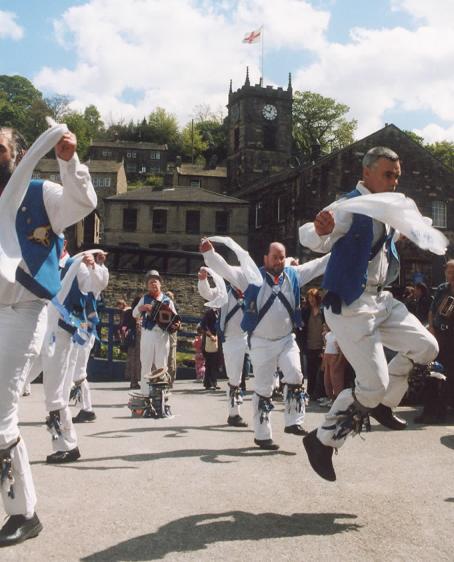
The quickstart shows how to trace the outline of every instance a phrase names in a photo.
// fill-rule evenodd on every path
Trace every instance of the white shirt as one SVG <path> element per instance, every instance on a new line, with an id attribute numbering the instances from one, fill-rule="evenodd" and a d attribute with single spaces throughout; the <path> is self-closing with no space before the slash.
<path id="1" fill-rule="evenodd" d="M 139 308 L 145 304 L 144 299 L 145 295 L 141 297 L 141 298 L 134 309 L 133 310 L 132 314 L 134 318 L 139 318 L 142 314 L 139 310 Z M 170 298 L 169 300 L 169 304 L 170 308 L 175 315 L 176 313 L 176 309 L 174 304 L 172 300 Z M 165 295 L 161 292 L 159 296 L 157 297 L 152 297 L 156 300 L 161 302 L 163 299 Z"/>
<path id="2" fill-rule="evenodd" d="M 271 340 L 277 340 L 287 336 L 293 331 L 293 323 L 286 308 L 279 298 L 276 298 L 271 306 L 254 331 L 254 336 Z M 232 286 L 237 287 L 244 292 L 249 284 L 240 267 L 236 266 L 230 266 L 221 255 L 212 250 L 203 253 L 206 265 L 230 282 Z M 324 273 L 329 256 L 313 260 L 301 265 L 293 267 L 297 274 L 299 287 L 301 287 Z M 265 304 L 274 290 L 264 281 L 258 294 L 257 305 L 258 311 Z M 295 308 L 295 301 L 292 286 L 286 276 L 280 289 L 292 307 Z"/>
<path id="3" fill-rule="evenodd" d="M 339 352 L 339 349 L 336 338 L 333 332 L 331 331 L 325 335 L 325 353 L 330 354 L 336 354 L 336 356 Z"/>
<path id="4" fill-rule="evenodd" d="M 335 224 L 334 229 L 331 234 L 323 236 L 317 234 L 313 223 L 306 223 L 300 230 L 300 240 L 301 244 L 316 252 L 325 253 L 330 251 L 335 242 L 343 236 L 350 230 L 352 223 L 353 215 L 344 211 L 339 211 L 333 210 Z M 374 258 L 369 263 L 367 273 L 367 285 L 381 285 L 385 282 L 388 269 L 388 260 L 385 245 L 383 245 Z M 388 233 L 390 228 L 378 221 L 372 219 L 373 229 L 373 238 L 372 247 L 383 236 L 385 227 Z M 371 193 L 360 180 L 355 188 L 363 195 L 366 195 Z M 395 233 L 394 239 L 398 238 L 398 233 Z"/>
<path id="5" fill-rule="evenodd" d="M 241 327 L 241 323 L 243 316 L 243 311 L 240 307 L 235 314 L 230 318 L 224 330 L 224 337 L 239 336 L 243 336 L 244 332 Z M 216 288 L 212 288 L 209 284 L 208 280 L 198 280 L 198 289 L 199 293 L 205 300 L 210 301 L 214 299 L 217 295 L 217 291 Z M 226 315 L 236 306 L 237 301 L 230 290 L 228 296 L 227 306 L 223 306 L 221 309 L 221 314 Z M 223 321 L 221 317 L 221 326 Z"/>
<path id="6" fill-rule="evenodd" d="M 46 180 L 43 185 L 43 194 L 44 204 L 53 231 L 57 234 L 61 234 L 65 228 L 78 222 L 96 208 L 97 198 L 87 167 L 79 162 L 77 154 L 69 161 L 58 160 L 62 185 Z M 18 283 L 9 283 L 0 275 L 0 305 L 9 306 L 19 302 L 41 300 Z M 25 272 L 30 273 L 23 260 L 19 265 Z"/>

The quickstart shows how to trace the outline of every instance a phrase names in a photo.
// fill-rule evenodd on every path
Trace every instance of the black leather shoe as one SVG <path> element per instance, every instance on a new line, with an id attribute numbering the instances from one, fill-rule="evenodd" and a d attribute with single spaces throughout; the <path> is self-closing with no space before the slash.
<path id="1" fill-rule="evenodd" d="M 313 430 L 308 435 L 303 438 L 303 443 L 311 466 L 317 474 L 326 480 L 331 481 L 336 481 L 336 476 L 332 461 L 332 457 L 334 449 L 321 443 L 316 434 L 318 430 Z"/>
<path id="2" fill-rule="evenodd" d="M 11 546 L 37 536 L 43 528 L 35 512 L 31 519 L 26 519 L 24 515 L 14 515 L 10 516 L 0 531 L 0 547 Z"/>
<path id="3" fill-rule="evenodd" d="M 74 417 L 72 418 L 72 422 L 75 423 L 82 423 L 95 421 L 96 417 L 96 414 L 92 411 L 81 409 L 78 414 Z"/>
<path id="4" fill-rule="evenodd" d="M 380 404 L 369 411 L 369 415 L 378 421 L 382 425 L 390 429 L 395 430 L 404 430 L 407 426 L 407 422 L 393 414 L 392 409 L 382 404 Z"/>
<path id="5" fill-rule="evenodd" d="M 235 415 L 237 416 L 229 416 L 227 420 L 227 424 L 234 427 L 248 427 L 248 425 L 240 415 Z"/>
<path id="6" fill-rule="evenodd" d="M 254 439 L 254 443 L 261 448 L 267 450 L 278 450 L 280 446 L 272 441 L 274 440 L 270 439 L 262 440 Z"/>
<path id="7" fill-rule="evenodd" d="M 50 464 L 57 464 L 73 462 L 80 458 L 80 451 L 77 447 L 69 451 L 58 451 L 46 457 L 46 462 Z"/>
<path id="8" fill-rule="evenodd" d="M 289 434 L 293 434 L 299 436 L 304 436 L 308 434 L 308 430 L 307 432 L 301 425 L 294 424 L 296 425 L 287 426 L 285 427 L 284 432 Z"/>

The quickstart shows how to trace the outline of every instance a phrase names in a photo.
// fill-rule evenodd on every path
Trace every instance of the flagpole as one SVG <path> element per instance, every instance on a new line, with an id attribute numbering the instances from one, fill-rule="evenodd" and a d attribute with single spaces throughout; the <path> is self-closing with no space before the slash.
<path id="1" fill-rule="evenodd" d="M 264 25 L 262 25 L 261 40 L 261 75 L 262 87 L 264 84 Z"/>

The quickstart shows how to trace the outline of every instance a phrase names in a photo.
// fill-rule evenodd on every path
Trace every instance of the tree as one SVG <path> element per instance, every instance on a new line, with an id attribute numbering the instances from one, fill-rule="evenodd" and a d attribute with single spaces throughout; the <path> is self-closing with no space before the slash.
<path id="1" fill-rule="evenodd" d="M 347 146 L 353 142 L 353 135 L 357 125 L 357 121 L 353 119 L 349 121 L 345 116 L 350 109 L 347 105 L 338 103 L 333 99 L 308 91 L 301 92 L 297 91 L 294 94 L 292 117 L 293 115 L 293 136 L 295 144 L 299 150 L 305 154 L 310 155 L 313 145 L 319 144 L 323 153 L 328 153 L 334 150 Z"/>
<path id="2" fill-rule="evenodd" d="M 447 166 L 454 169 L 454 143 L 447 141 L 441 141 L 430 144 L 426 144 L 425 146 L 434 156 L 440 160 Z"/>
<path id="3" fill-rule="evenodd" d="M 181 147 L 181 139 L 177 120 L 174 114 L 168 113 L 164 108 L 158 107 L 149 115 L 148 121 L 149 129 L 149 133 L 154 142 L 160 144 L 167 144 L 171 152 L 177 152 Z"/>
<path id="4" fill-rule="evenodd" d="M 46 109 L 41 92 L 35 88 L 29 80 L 21 76 L 17 76 L 0 75 L 0 123 L 4 126 L 8 126 L 13 127 L 19 130 L 28 142 L 32 142 L 35 138 L 46 127 L 43 115 Z"/>
<path id="5" fill-rule="evenodd" d="M 204 152 L 208 147 L 208 143 L 204 141 L 200 132 L 192 123 L 188 123 L 183 130 L 181 135 L 182 143 L 182 152 L 185 157 L 194 161 L 194 163 L 200 163 Z"/>
<path id="6" fill-rule="evenodd" d="M 86 123 L 90 139 L 92 140 L 99 137 L 104 131 L 104 124 L 101 118 L 101 115 L 95 105 L 90 105 L 85 108 L 83 116 Z"/>
<path id="7" fill-rule="evenodd" d="M 77 136 L 77 151 L 81 160 L 84 160 L 87 156 L 89 147 L 91 142 L 89 126 L 82 113 L 74 111 L 66 113 L 64 117 L 65 122 L 70 130 Z"/>
<path id="8" fill-rule="evenodd" d="M 424 138 L 418 135 L 414 132 L 410 130 L 403 130 L 404 133 L 408 136 L 415 142 L 423 146 L 424 144 Z"/>

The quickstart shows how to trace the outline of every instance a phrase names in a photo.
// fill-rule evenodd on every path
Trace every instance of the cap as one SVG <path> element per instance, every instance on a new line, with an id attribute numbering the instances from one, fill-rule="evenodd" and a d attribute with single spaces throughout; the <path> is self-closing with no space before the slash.
<path id="1" fill-rule="evenodd" d="M 149 270 L 146 274 L 146 279 L 152 278 L 156 278 L 160 279 L 160 275 L 158 271 L 156 270 Z"/>

